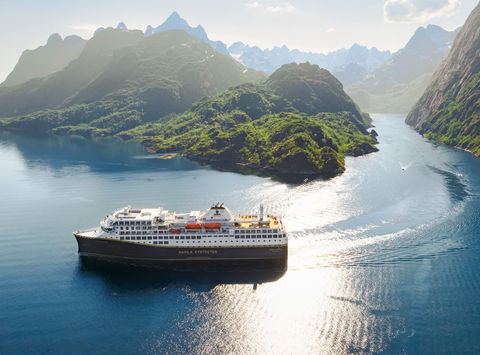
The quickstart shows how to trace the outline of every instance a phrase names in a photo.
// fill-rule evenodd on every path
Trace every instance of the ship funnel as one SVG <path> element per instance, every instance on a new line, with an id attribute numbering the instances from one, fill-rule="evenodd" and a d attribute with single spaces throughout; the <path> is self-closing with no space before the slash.
<path id="1" fill-rule="evenodd" d="M 260 204 L 260 215 L 259 217 L 260 221 L 263 221 L 264 213 L 264 208 L 263 204 Z"/>

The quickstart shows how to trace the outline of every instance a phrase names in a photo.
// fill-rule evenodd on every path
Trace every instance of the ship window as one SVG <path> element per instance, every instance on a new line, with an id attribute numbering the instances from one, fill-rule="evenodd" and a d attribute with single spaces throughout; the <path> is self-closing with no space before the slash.
<path id="1" fill-rule="evenodd" d="M 235 239 L 238 239 L 239 237 L 240 236 L 235 236 Z"/>
<path id="2" fill-rule="evenodd" d="M 244 239 L 246 237 L 242 235 L 240 238 Z"/>
<path id="3" fill-rule="evenodd" d="M 185 239 L 185 236 L 181 235 L 183 236 L 180 236 L 180 239 L 183 239 L 181 240 Z"/>
<path id="4" fill-rule="evenodd" d="M 177 236 L 175 236 L 175 239 L 178 240 L 180 238 Z"/>
<path id="5" fill-rule="evenodd" d="M 247 235 L 246 238 L 250 238 L 250 235 Z"/>
<path id="6" fill-rule="evenodd" d="M 168 244 L 170 242 L 166 241 L 162 244 Z"/>
<path id="7" fill-rule="evenodd" d="M 120 240 L 124 240 L 125 238 L 124 237 L 120 237 Z"/>
<path id="8" fill-rule="evenodd" d="M 142 240 L 146 240 L 146 237 L 142 237 Z"/>
<path id="9" fill-rule="evenodd" d="M 150 236 L 148 236 L 148 240 L 152 240 L 152 237 Z"/>
<path id="10" fill-rule="evenodd" d="M 188 241 L 190 238 L 190 236 L 187 235 L 186 238 Z"/>
<path id="11" fill-rule="evenodd" d="M 158 243 L 155 241 L 152 243 L 156 245 Z"/>
<path id="12" fill-rule="evenodd" d="M 197 236 L 197 239 L 201 239 L 201 236 Z"/>
<path id="13" fill-rule="evenodd" d="M 245 230 L 241 230 L 241 233 L 245 234 L 247 232 Z"/>

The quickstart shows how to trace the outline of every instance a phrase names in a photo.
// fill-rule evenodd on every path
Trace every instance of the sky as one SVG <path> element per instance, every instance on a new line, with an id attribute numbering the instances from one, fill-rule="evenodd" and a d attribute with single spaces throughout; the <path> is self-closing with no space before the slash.
<path id="1" fill-rule="evenodd" d="M 0 83 L 11 72 L 24 49 L 33 49 L 44 44 L 52 33 L 58 33 L 63 37 L 74 33 L 88 40 L 97 27 L 115 26 L 122 21 L 131 29 L 145 29 L 147 25 L 158 26 L 175 10 L 193 26 L 200 24 L 204 27 L 210 39 L 223 41 L 228 44 L 238 41 L 264 48 L 285 45 L 290 48 L 323 53 L 341 48 L 349 48 L 353 43 L 394 51 L 403 47 L 418 27 L 433 23 L 450 31 L 462 25 L 474 7 L 478 4 L 478 0 L 290 0 L 284 1 L 262 0 L 137 0 L 133 1 L 109 0 L 77 0 L 73 1 L 55 0 L 0 0 L 0 21 L 2 28 L 0 35 Z"/>

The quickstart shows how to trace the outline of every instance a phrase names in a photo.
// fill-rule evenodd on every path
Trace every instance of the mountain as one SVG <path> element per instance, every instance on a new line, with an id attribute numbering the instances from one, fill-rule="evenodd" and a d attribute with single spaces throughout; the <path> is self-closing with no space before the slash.
<path id="1" fill-rule="evenodd" d="M 37 79 L 4 91 L 0 90 L 0 117 L 9 117 L 0 121 L 0 128 L 19 132 L 76 134 L 85 136 L 114 134 L 142 123 L 159 119 L 166 115 L 188 109 L 193 102 L 205 96 L 215 94 L 235 85 L 262 80 L 267 76 L 263 73 L 246 69 L 232 58 L 216 52 L 207 44 L 181 30 L 166 31 L 147 37 L 141 32 L 110 28 L 99 32 L 87 43 L 81 55 L 62 70 L 42 79 Z"/>
<path id="2" fill-rule="evenodd" d="M 393 54 L 389 60 L 362 80 L 346 88 L 346 90 L 365 112 L 392 112 L 405 113 L 409 111 L 426 88 L 435 69 L 446 56 L 450 49 L 454 39 L 459 30 L 449 32 L 436 25 L 430 25 L 418 28 L 405 47 Z"/>
<path id="3" fill-rule="evenodd" d="M 157 33 L 170 30 L 183 30 L 193 36 L 199 38 L 210 45 L 216 51 L 225 55 L 229 55 L 227 47 L 223 42 L 219 41 L 213 41 L 208 38 L 207 34 L 202 26 L 192 27 L 182 18 L 180 16 L 177 12 L 173 12 L 165 21 L 165 22 L 155 28 L 149 25 L 145 31 L 145 36 L 150 36 Z"/>
<path id="4" fill-rule="evenodd" d="M 270 73 L 274 71 L 284 64 L 295 62 L 310 62 L 328 70 L 333 70 L 349 64 L 357 64 L 363 68 L 368 72 L 373 70 L 383 64 L 390 56 L 390 51 L 380 51 L 374 47 L 370 49 L 366 47 L 355 44 L 349 49 L 341 49 L 327 54 L 307 52 L 303 52 L 296 49 L 292 50 L 285 46 L 268 49 L 262 49 L 256 46 L 252 47 L 241 42 L 236 42 L 228 48 L 231 55 L 237 59 L 247 67 L 252 68 Z"/>
<path id="5" fill-rule="evenodd" d="M 292 63 L 281 67 L 262 83 L 237 86 L 217 95 L 205 98 L 195 103 L 190 110 L 169 119 L 147 124 L 122 133 L 122 137 L 146 139 L 145 143 L 152 150 L 158 152 L 182 151 L 185 156 L 191 159 L 235 170 L 246 168 L 284 174 L 311 174 L 332 177 L 344 171 L 344 155 L 358 155 L 375 151 L 376 139 L 366 131 L 370 117 L 363 115 L 344 91 L 340 82 L 327 71 L 309 63 L 298 64 Z"/>
<path id="6" fill-rule="evenodd" d="M 60 70 L 67 66 L 70 62 L 78 57 L 84 48 L 86 41 L 76 35 L 68 36 L 64 39 L 58 34 L 52 34 L 45 45 L 32 50 L 25 50 L 20 57 L 18 62 L 12 71 L 0 87 L 12 86 L 24 83 L 34 78 L 40 78 Z"/>
<path id="7" fill-rule="evenodd" d="M 347 86 L 360 81 L 369 73 L 364 67 L 357 63 L 349 63 L 344 65 L 337 67 L 331 73 L 345 86 Z"/>
<path id="8" fill-rule="evenodd" d="M 471 13 L 456 38 L 452 48 L 446 60 L 439 66 L 426 90 L 408 115 L 406 122 L 427 137 L 451 145 L 472 151 L 476 154 L 480 154 L 480 3 Z"/>
<path id="9" fill-rule="evenodd" d="M 0 117 L 7 117 L 31 113 L 40 110 L 67 106 L 69 98 L 74 97 L 78 92 L 101 74 L 109 65 L 114 57 L 114 52 L 121 48 L 131 46 L 142 41 L 144 34 L 140 31 L 126 31 L 109 29 L 100 32 L 87 42 L 84 49 L 78 58 L 74 60 L 61 70 L 42 78 L 33 79 L 23 84 L 11 87 L 0 88 Z"/>

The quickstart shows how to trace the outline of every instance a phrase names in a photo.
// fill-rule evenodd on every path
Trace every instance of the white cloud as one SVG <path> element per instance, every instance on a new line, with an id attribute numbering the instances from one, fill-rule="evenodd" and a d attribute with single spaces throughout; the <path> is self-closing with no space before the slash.
<path id="1" fill-rule="evenodd" d="M 449 16 L 455 14 L 458 9 L 460 4 L 460 0 L 387 0 L 384 4 L 384 18 L 386 22 L 393 23 L 422 23 L 430 20 L 434 18 Z"/>
<path id="2" fill-rule="evenodd" d="M 258 2 L 257 1 L 250 3 L 246 3 L 245 5 L 248 7 L 257 8 L 263 6 Z"/>
<path id="3" fill-rule="evenodd" d="M 332 33 L 336 31 L 336 29 L 332 27 L 330 28 L 329 28 L 325 31 L 328 33 Z"/>
<path id="4" fill-rule="evenodd" d="M 296 8 L 292 5 L 291 4 L 287 4 L 285 7 L 285 9 L 287 12 L 291 12 L 295 11 Z"/>
<path id="5" fill-rule="evenodd" d="M 287 13 L 295 11 L 297 9 L 292 4 L 286 3 L 282 5 L 274 5 L 276 6 L 265 5 L 256 1 L 255 2 L 247 3 L 244 5 L 251 8 L 256 8 L 265 10 L 269 12 L 276 13 Z"/>

